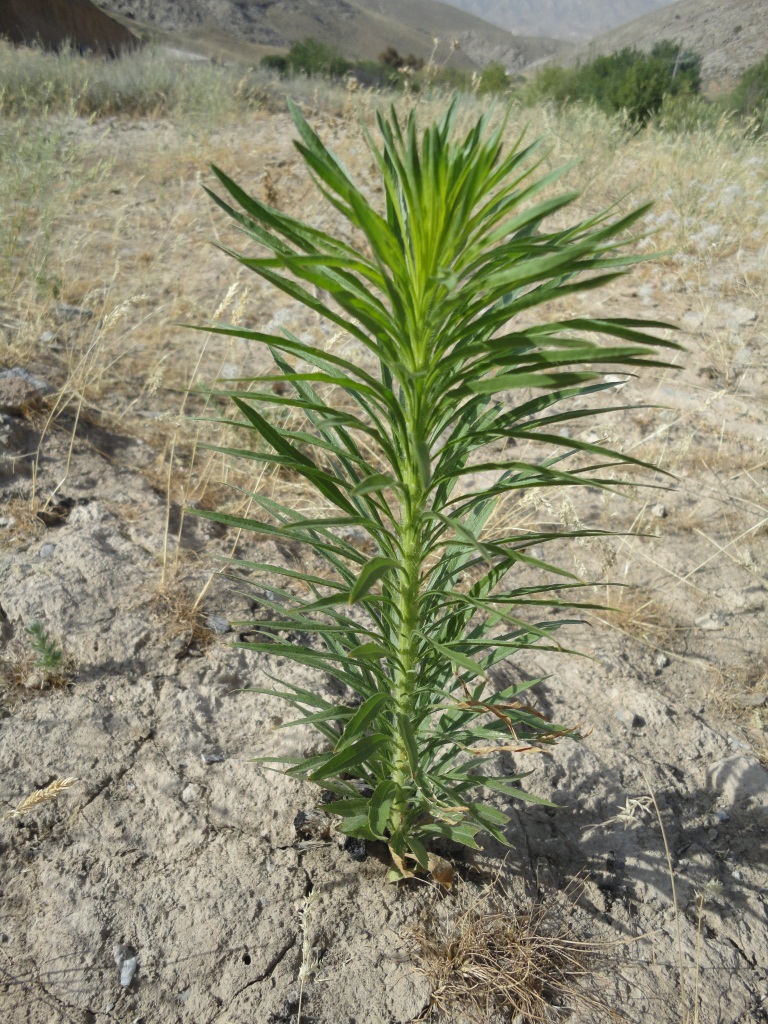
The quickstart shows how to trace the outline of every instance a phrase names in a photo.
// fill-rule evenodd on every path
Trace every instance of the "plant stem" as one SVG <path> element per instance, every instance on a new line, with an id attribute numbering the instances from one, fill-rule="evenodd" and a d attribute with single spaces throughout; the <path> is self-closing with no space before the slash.
<path id="1" fill-rule="evenodd" d="M 413 700 L 417 679 L 420 574 L 422 559 L 421 532 L 422 528 L 421 487 L 417 471 L 414 466 L 406 485 L 402 525 L 402 565 L 400 570 L 398 592 L 398 652 L 399 664 L 395 671 L 394 692 L 396 713 L 395 732 L 396 739 L 392 776 L 396 787 L 391 820 L 394 831 L 392 844 L 395 848 L 402 843 L 402 836 L 408 831 L 408 798 L 412 788 L 412 775 L 405 732 L 406 723 L 411 723 L 413 715 Z"/>

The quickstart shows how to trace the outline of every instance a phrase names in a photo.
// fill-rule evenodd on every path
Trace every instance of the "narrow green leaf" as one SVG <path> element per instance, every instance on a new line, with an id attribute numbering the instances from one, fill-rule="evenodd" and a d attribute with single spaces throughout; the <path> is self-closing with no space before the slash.
<path id="1" fill-rule="evenodd" d="M 417 740 L 410 717 L 402 714 L 397 714 L 397 720 L 398 732 L 404 743 L 412 776 L 415 777 L 419 770 L 419 749 Z"/>
<path id="2" fill-rule="evenodd" d="M 374 473 L 365 477 L 357 484 L 352 489 L 350 493 L 354 497 L 368 494 L 374 492 L 379 492 L 386 489 L 400 489 L 400 485 L 398 481 L 389 475 L 378 473 Z"/>
<path id="3" fill-rule="evenodd" d="M 397 787 L 391 779 L 385 779 L 377 785 L 369 801 L 368 814 L 369 825 L 373 833 L 380 838 L 385 838 L 393 801 Z"/>
<path id="4" fill-rule="evenodd" d="M 378 660 L 393 657 L 393 651 L 374 642 L 369 642 L 355 647 L 349 650 L 349 657 L 364 660 Z"/>
<path id="5" fill-rule="evenodd" d="M 394 568 L 398 568 L 399 563 L 393 559 L 385 556 L 376 556 L 364 565 L 349 593 L 348 603 L 353 604 L 359 601 L 370 592 L 373 586 Z"/>
<path id="6" fill-rule="evenodd" d="M 391 697 L 384 693 L 376 693 L 366 700 L 355 712 L 347 724 L 336 748 L 338 750 L 343 750 L 359 737 L 364 735 L 369 726 L 377 720 L 381 714 L 385 705 L 391 702 Z"/>
<path id="7" fill-rule="evenodd" d="M 440 821 L 429 824 L 419 826 L 419 834 L 427 836 L 432 836 L 450 840 L 476 850 L 481 849 L 474 838 L 482 830 L 481 826 L 468 823 L 453 825 Z"/>
<path id="8" fill-rule="evenodd" d="M 326 759 L 322 765 L 309 774 L 309 779 L 316 782 L 351 770 L 368 760 L 388 743 L 388 736 L 380 734 L 375 734 L 371 736 L 365 736 L 334 754 Z"/>
<path id="9" fill-rule="evenodd" d="M 346 818 L 367 815 L 369 802 L 369 798 L 360 797 L 356 798 L 348 798 L 336 801 L 332 801 L 323 804 L 323 810 L 329 813 L 338 815 Z"/>
<path id="10" fill-rule="evenodd" d="M 429 855 L 423 843 L 413 834 L 409 834 L 407 840 L 407 844 L 411 851 L 414 855 L 420 868 L 425 871 L 429 870 Z"/>

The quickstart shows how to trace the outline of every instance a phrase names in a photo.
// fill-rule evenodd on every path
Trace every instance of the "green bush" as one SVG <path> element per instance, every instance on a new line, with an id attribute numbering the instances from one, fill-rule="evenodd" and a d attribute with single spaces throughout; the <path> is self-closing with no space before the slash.
<path id="1" fill-rule="evenodd" d="M 606 113 L 625 113 L 631 123 L 642 125 L 659 112 L 666 96 L 698 95 L 701 82 L 701 60 L 697 55 L 681 49 L 679 44 L 669 41 L 659 41 L 648 54 L 628 48 L 610 55 L 601 55 L 588 63 L 573 69 L 545 68 L 535 78 L 530 91 L 533 99 L 549 98 L 561 103 L 576 100 L 594 103 Z"/>
<path id="2" fill-rule="evenodd" d="M 732 107 L 742 116 L 756 118 L 763 127 L 768 127 L 768 55 L 761 62 L 745 71 L 731 99 Z"/>
<path id="3" fill-rule="evenodd" d="M 283 55 L 274 54 L 270 54 L 261 58 L 260 63 L 261 67 L 268 71 L 275 72 L 281 75 L 286 75 L 289 70 L 289 65 L 287 57 Z"/>
<path id="4" fill-rule="evenodd" d="M 433 66 L 424 69 L 415 79 L 416 87 L 433 87 L 450 92 L 472 92 L 472 79 L 470 73 L 464 69 L 449 65 Z"/>
<path id="5" fill-rule="evenodd" d="M 401 89 L 403 85 L 403 75 L 391 66 L 382 62 L 370 61 L 358 61 L 353 66 L 352 71 L 358 84 L 367 88 L 376 89 Z"/>
<path id="6" fill-rule="evenodd" d="M 480 78 L 477 91 L 479 95 L 507 93 L 511 85 L 511 81 L 504 67 L 499 62 L 492 62 L 484 68 Z"/>
<path id="7" fill-rule="evenodd" d="M 653 119 L 653 126 L 663 131 L 678 134 L 690 133 L 708 129 L 715 130 L 722 124 L 725 112 L 721 105 L 711 102 L 698 95 L 683 95 L 673 96 L 665 95 L 661 108 Z"/>
<path id="8" fill-rule="evenodd" d="M 307 37 L 303 40 L 293 44 L 288 52 L 286 59 L 288 68 L 292 74 L 305 74 L 310 77 L 319 75 L 334 78 L 343 77 L 353 66 L 347 61 L 333 48 L 311 37 Z"/>

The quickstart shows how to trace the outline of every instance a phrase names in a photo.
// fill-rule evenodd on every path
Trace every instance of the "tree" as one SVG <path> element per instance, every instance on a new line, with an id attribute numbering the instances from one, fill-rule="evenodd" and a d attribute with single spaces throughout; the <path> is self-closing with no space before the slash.
<path id="1" fill-rule="evenodd" d="M 505 93 L 510 87 L 511 81 L 504 67 L 499 62 L 491 62 L 484 68 L 479 81 L 478 88 L 478 95 Z"/>
<path id="2" fill-rule="evenodd" d="M 589 62 L 574 69 L 548 69 L 537 77 L 534 90 L 560 102 L 574 99 L 594 103 L 607 113 L 625 113 L 631 123 L 643 125 L 660 110 L 665 96 L 694 95 L 699 93 L 701 81 L 701 58 L 693 52 L 682 50 L 679 44 L 669 40 L 662 40 L 654 45 L 649 54 L 628 47 L 609 55 L 601 55 Z"/>
<path id="3" fill-rule="evenodd" d="M 768 124 L 768 55 L 761 62 L 746 70 L 742 76 L 732 98 L 732 103 L 735 110 L 743 116 L 756 116 L 764 124 Z"/>
<path id="4" fill-rule="evenodd" d="M 334 49 L 311 37 L 307 37 L 303 40 L 292 45 L 287 55 L 288 67 L 292 73 L 303 73 L 309 76 L 322 75 L 338 78 L 343 76 L 352 66 Z"/>

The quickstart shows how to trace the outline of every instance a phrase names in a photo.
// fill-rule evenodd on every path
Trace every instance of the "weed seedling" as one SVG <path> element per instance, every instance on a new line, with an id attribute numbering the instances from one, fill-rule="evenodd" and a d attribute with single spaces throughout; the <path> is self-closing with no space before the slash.
<path id="1" fill-rule="evenodd" d="M 589 399 L 613 386 L 616 371 L 669 365 L 656 350 L 677 345 L 650 332 L 666 324 L 623 318 L 565 318 L 531 325 L 531 312 L 611 281 L 642 257 L 619 251 L 646 208 L 621 215 L 607 211 L 562 228 L 563 213 L 577 196 L 553 188 L 563 169 L 542 174 L 537 143 L 504 149 L 505 127 L 485 115 L 461 136 L 455 102 L 440 120 L 420 132 L 413 112 L 403 124 L 396 113 L 378 116 L 379 143 L 363 128 L 382 183 L 383 201 L 372 204 L 292 104 L 298 150 L 347 229 L 339 238 L 260 202 L 214 167 L 228 199 L 211 194 L 263 253 L 228 254 L 343 331 L 361 354 L 359 358 L 322 350 L 298 338 L 216 323 L 205 329 L 267 347 L 277 372 L 218 384 L 211 395 L 230 399 L 237 413 L 229 424 L 244 435 L 243 446 L 217 449 L 233 457 L 278 466 L 313 489 L 317 511 L 308 515 L 259 493 L 250 495 L 262 518 L 201 511 L 208 519 L 312 550 L 326 569 L 238 561 L 236 566 L 270 582 L 261 604 L 273 617 L 263 641 L 242 646 L 334 677 L 347 699 L 327 700 L 319 689 L 282 680 L 257 691 L 280 697 L 299 713 L 294 723 L 316 727 L 328 748 L 312 757 L 264 757 L 261 762 L 286 764 L 289 775 L 318 783 L 337 798 L 326 806 L 346 835 L 389 844 L 393 881 L 436 866 L 429 845 L 444 839 L 475 848 L 483 831 L 505 844 L 506 813 L 476 796 L 483 788 L 501 799 L 534 799 L 518 786 L 523 774 L 499 774 L 497 754 L 540 751 L 572 732 L 546 720 L 524 693 L 536 680 L 499 685 L 493 671 L 505 658 L 529 649 L 563 651 L 554 634 L 589 604 L 578 599 L 582 580 L 542 557 L 544 545 L 603 535 L 600 530 L 567 524 L 544 528 L 522 521 L 499 532 L 488 527 L 496 507 L 542 488 L 616 488 L 624 481 L 616 467 L 649 466 L 602 443 L 581 439 L 579 428 L 612 407 L 593 408 Z M 306 634 L 309 642 L 275 641 L 274 631 Z M 303 422 L 268 415 L 268 409 L 298 410 Z"/>
<path id="2" fill-rule="evenodd" d="M 31 648 L 37 655 L 33 667 L 44 673 L 55 673 L 61 668 L 64 656 L 62 651 L 51 638 L 43 625 L 39 622 L 33 622 L 25 629 L 31 638 L 29 642 Z"/>

